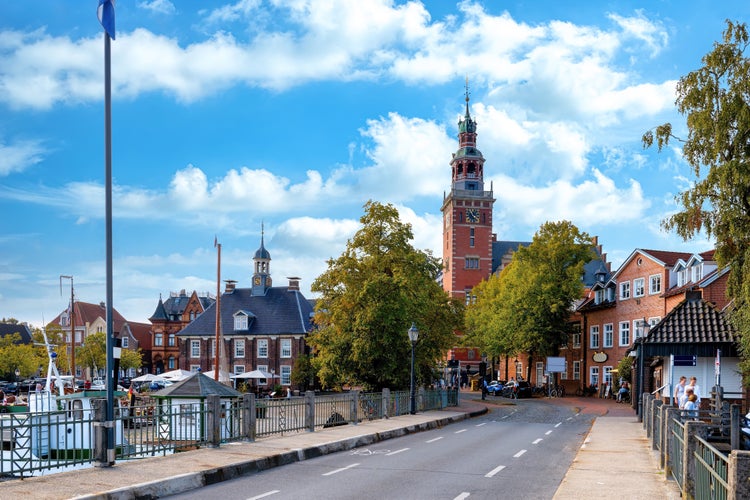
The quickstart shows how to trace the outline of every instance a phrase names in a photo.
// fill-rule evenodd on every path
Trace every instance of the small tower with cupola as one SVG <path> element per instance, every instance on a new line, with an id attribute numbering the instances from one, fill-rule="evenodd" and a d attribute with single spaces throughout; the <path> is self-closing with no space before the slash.
<path id="1" fill-rule="evenodd" d="M 272 281 L 270 273 L 270 265 L 271 257 L 269 252 L 265 249 L 264 242 L 264 229 L 262 225 L 261 240 L 260 248 L 256 251 L 253 259 L 254 265 L 254 272 L 252 278 L 252 296 L 265 295 L 266 290 L 272 286 Z"/>
<path id="2" fill-rule="evenodd" d="M 469 109 L 469 93 L 467 80 L 465 95 L 465 115 L 458 123 L 458 133 L 459 145 L 450 162 L 452 177 L 451 191 L 445 194 L 441 210 L 443 214 L 443 288 L 454 297 L 463 299 L 468 304 L 472 299 L 471 289 L 482 280 L 488 278 L 492 271 L 492 250 L 493 236 L 492 229 L 494 200 L 492 189 L 485 191 L 483 175 L 485 159 L 476 146 L 477 124 L 471 117 Z"/>

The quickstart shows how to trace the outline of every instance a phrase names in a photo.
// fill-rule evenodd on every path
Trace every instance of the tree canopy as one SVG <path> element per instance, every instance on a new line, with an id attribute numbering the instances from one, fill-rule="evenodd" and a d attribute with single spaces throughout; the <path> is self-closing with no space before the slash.
<path id="1" fill-rule="evenodd" d="M 322 294 L 316 305 L 315 321 L 317 329 L 307 340 L 314 349 L 313 362 L 322 385 L 331 388 L 349 385 L 373 389 L 388 387 L 395 389 L 409 387 L 411 346 L 406 332 L 414 322 L 420 333 L 417 346 L 415 368 L 419 380 L 426 381 L 454 339 L 453 331 L 462 327 L 461 305 L 451 299 L 436 281 L 442 264 L 427 251 L 416 250 L 410 243 L 413 238 L 411 226 L 400 221 L 397 208 L 368 200 L 364 207 L 365 213 L 360 219 L 361 227 L 349 241 L 341 257 L 328 260 L 328 269 L 312 283 L 311 290 Z"/>
<path id="2" fill-rule="evenodd" d="M 492 356 L 512 355 L 520 353 L 528 353 L 539 356 L 556 354 L 559 347 L 566 342 L 570 326 L 569 322 L 574 302 L 582 297 L 583 289 L 583 266 L 594 257 L 590 237 L 568 221 L 544 223 L 528 247 L 520 246 L 514 254 L 510 263 L 498 275 L 494 274 L 474 287 L 476 302 L 468 306 L 466 312 L 467 343 L 476 345 Z"/>
<path id="3" fill-rule="evenodd" d="M 678 111 L 687 118 L 687 139 L 681 139 L 673 135 L 671 123 L 667 123 L 645 133 L 643 137 L 644 147 L 650 147 L 656 142 L 659 151 L 673 140 L 681 141 L 683 157 L 692 169 L 695 179 L 691 186 L 676 197 L 680 210 L 664 220 L 663 227 L 674 231 L 687 241 L 703 231 L 717 242 L 715 257 L 720 266 L 730 266 L 728 292 L 734 301 L 733 321 L 741 335 L 744 373 L 750 373 L 750 105 L 748 98 L 750 87 L 750 60 L 746 55 L 749 38 L 746 24 L 727 21 L 727 26 L 720 41 L 714 43 L 712 50 L 702 58 L 703 66 L 681 78 L 676 87 L 676 104 Z"/>

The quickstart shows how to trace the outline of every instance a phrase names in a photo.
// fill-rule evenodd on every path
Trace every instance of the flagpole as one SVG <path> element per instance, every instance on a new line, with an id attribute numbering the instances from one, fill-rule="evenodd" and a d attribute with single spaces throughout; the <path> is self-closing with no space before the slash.
<path id="1" fill-rule="evenodd" d="M 105 197 L 106 211 L 106 328 L 107 332 L 106 343 L 107 391 L 106 419 L 107 427 L 107 463 L 114 466 L 115 457 L 114 406 L 114 357 L 113 306 L 113 299 L 112 210 L 111 122 L 111 78 L 110 35 L 105 31 L 104 37 L 105 57 L 105 174 L 106 193 Z"/>
<path id="2" fill-rule="evenodd" d="M 217 248 L 217 262 L 216 309 L 215 345 L 215 357 L 214 362 L 215 366 L 214 373 L 214 377 L 215 381 L 219 381 L 220 361 L 220 326 L 221 322 L 220 303 L 220 292 L 221 270 L 221 244 L 215 240 L 215 245 Z"/>

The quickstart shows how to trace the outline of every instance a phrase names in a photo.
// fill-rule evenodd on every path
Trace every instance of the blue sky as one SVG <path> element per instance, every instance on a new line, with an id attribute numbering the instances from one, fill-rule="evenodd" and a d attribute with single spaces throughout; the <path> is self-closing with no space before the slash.
<path id="1" fill-rule="evenodd" d="M 674 86 L 679 77 L 696 68 L 723 31 L 726 19 L 744 21 L 750 12 L 747 1 L 527 1 L 249 0 L 224 3 L 192 0 L 118 0 L 116 10 L 117 38 L 112 44 L 114 239 L 114 307 L 131 321 L 146 322 L 160 297 L 181 289 L 216 292 L 215 234 L 222 244 L 222 277 L 249 287 L 252 256 L 259 245 L 262 222 L 275 284 L 286 284 L 286 276 L 299 276 L 305 294 L 330 257 L 337 257 L 357 228 L 366 200 L 393 203 L 415 232 L 415 246 L 441 255 L 441 202 L 450 185 L 450 156 L 457 148 L 457 119 L 464 113 L 464 78 L 469 77 L 471 114 L 478 123 L 478 146 L 486 158 L 485 182 L 492 182 L 496 199 L 494 230 L 500 240 L 529 240 L 544 221 L 566 219 L 599 239 L 615 269 L 636 248 L 703 252 L 713 245 L 704 238 L 685 243 L 660 229 L 660 221 L 675 209 L 674 196 L 693 179 L 678 149 L 643 151 L 639 140 L 645 130 L 669 120 L 684 133 L 684 119 L 675 112 Z M 105 300 L 103 34 L 96 17 L 97 1 L 47 0 L 33 2 L 0 1 L 0 272 L 0 315 L 39 325 L 65 309 L 70 288 L 60 290 L 59 275 L 74 275 L 77 299 L 96 303 Z"/>

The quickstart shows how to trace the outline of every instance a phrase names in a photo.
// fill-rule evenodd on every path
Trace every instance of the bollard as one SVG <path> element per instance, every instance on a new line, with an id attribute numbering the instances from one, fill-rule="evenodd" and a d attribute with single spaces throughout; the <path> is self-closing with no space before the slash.
<path id="1" fill-rule="evenodd" d="M 257 419 L 256 410 L 256 402 L 255 395 L 251 393 L 247 394 L 244 394 L 242 398 L 242 418 L 243 426 L 242 433 L 245 440 L 251 442 L 256 440 L 256 423 Z"/>
<path id="2" fill-rule="evenodd" d="M 206 430 L 206 439 L 208 447 L 219 447 L 221 439 L 221 413 L 222 413 L 220 396 L 214 394 L 206 396 L 206 405 L 205 407 L 207 411 Z"/>
<path id="3" fill-rule="evenodd" d="M 314 432 L 315 428 L 315 395 L 314 391 L 305 391 L 305 408 L 306 430 L 308 432 Z"/>
<path id="4" fill-rule="evenodd" d="M 91 403 L 93 410 L 94 421 L 92 422 L 94 465 L 96 467 L 107 467 L 114 464 L 109 462 L 107 455 L 107 444 L 106 407 L 107 399 L 92 399 Z"/>
<path id="5" fill-rule="evenodd" d="M 358 405 L 360 390 L 352 390 L 350 393 L 351 397 L 350 402 L 350 420 L 354 425 L 358 425 L 358 420 L 357 403 Z"/>
<path id="6" fill-rule="evenodd" d="M 728 476 L 728 500 L 737 500 L 750 498 L 750 483 L 747 479 L 750 475 L 750 451 L 733 450 L 729 455 Z"/>
<path id="7" fill-rule="evenodd" d="M 384 418 L 388 418 L 392 415 L 389 414 L 390 390 L 389 388 L 382 388 L 382 401 L 381 399 L 382 406 L 382 410 L 381 412 Z"/>

